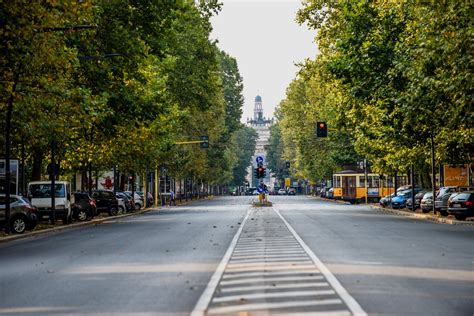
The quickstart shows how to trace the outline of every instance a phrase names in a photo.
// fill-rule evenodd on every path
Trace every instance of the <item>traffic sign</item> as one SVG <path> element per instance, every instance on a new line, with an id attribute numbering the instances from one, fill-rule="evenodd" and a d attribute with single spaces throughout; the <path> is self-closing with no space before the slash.
<path id="1" fill-rule="evenodd" d="M 263 156 L 257 156 L 256 159 L 256 161 L 258 164 L 263 163 L 264 159 Z"/>
<path id="2" fill-rule="evenodd" d="M 258 186 L 257 189 L 258 192 L 261 193 L 265 190 L 264 189 L 262 186 Z"/>

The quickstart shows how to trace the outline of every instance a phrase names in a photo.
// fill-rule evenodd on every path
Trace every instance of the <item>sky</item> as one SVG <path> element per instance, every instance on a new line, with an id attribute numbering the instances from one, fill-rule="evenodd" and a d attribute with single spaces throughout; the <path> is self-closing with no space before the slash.
<path id="1" fill-rule="evenodd" d="M 294 64 L 302 62 L 307 58 L 314 59 L 318 49 L 314 41 L 315 31 L 308 29 L 306 25 L 299 25 L 295 20 L 297 10 L 301 7 L 300 0 L 223 0 L 223 7 L 219 14 L 211 19 L 213 30 L 211 34 L 211 39 L 217 39 L 219 48 L 235 58 L 236 58 L 241 76 L 243 77 L 244 89 L 243 93 L 245 101 L 243 109 L 242 122 L 246 122 L 247 118 L 253 118 L 254 98 L 258 93 L 262 98 L 262 103 L 265 117 L 273 117 L 274 109 L 285 97 L 286 88 L 295 77 L 299 68 Z"/>

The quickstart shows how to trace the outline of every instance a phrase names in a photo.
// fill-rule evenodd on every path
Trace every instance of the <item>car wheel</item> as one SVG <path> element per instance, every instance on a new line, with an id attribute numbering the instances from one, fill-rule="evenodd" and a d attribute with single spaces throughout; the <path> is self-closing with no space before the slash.
<path id="1" fill-rule="evenodd" d="M 111 207 L 109 210 L 109 215 L 112 216 L 116 216 L 118 213 L 118 209 L 114 207 Z"/>
<path id="2" fill-rule="evenodd" d="M 26 231 L 27 225 L 25 218 L 24 218 L 20 216 L 18 217 L 14 217 L 11 222 L 11 231 L 15 233 L 20 234 L 24 233 Z"/>
<path id="3" fill-rule="evenodd" d="M 76 217 L 78 221 L 86 221 L 88 218 L 89 217 L 87 212 L 85 211 L 87 210 L 82 209 L 80 210 L 79 210 Z"/>
<path id="4" fill-rule="evenodd" d="M 139 203 L 136 203 L 135 206 L 135 210 L 138 210 L 136 211 L 140 210 L 141 207 Z"/>
<path id="5" fill-rule="evenodd" d="M 464 221 L 466 218 L 466 216 L 464 215 L 455 215 L 455 218 L 458 220 Z"/>

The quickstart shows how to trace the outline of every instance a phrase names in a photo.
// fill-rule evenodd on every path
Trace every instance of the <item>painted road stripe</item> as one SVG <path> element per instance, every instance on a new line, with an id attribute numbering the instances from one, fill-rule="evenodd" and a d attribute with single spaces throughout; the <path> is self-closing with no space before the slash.
<path id="1" fill-rule="evenodd" d="M 263 245 L 261 244 L 268 245 L 286 245 L 297 244 L 296 240 L 280 241 L 271 241 L 263 240 L 265 241 L 255 242 L 249 242 L 243 243 L 239 241 L 237 245 L 237 247 L 241 246 L 246 247 L 253 247 L 257 245 Z"/>
<path id="2" fill-rule="evenodd" d="M 340 311 L 335 310 L 337 311 L 311 312 L 296 312 L 282 313 L 278 313 L 278 316 L 350 316 L 352 315 L 349 311 L 345 310 L 338 310 Z"/>
<path id="3" fill-rule="evenodd" d="M 302 261 L 296 262 L 298 261 L 279 262 L 267 263 L 263 262 L 257 263 L 252 263 L 232 264 L 228 264 L 227 269 L 230 272 L 243 268 L 257 268 L 278 267 L 282 266 L 286 267 L 290 269 L 296 266 L 297 267 L 301 265 L 309 265 L 313 263 L 313 262 L 309 260 L 304 260 L 306 261 Z"/>
<path id="4" fill-rule="evenodd" d="M 205 315 L 205 312 L 211 301 L 213 295 L 223 273 L 235 247 L 240 236 L 244 226 L 251 212 L 251 209 L 249 209 L 243 221 L 231 242 L 229 247 L 216 270 L 212 276 L 206 288 L 199 299 L 190 315 L 193 316 L 201 316 Z"/>
<path id="5" fill-rule="evenodd" d="M 248 284 L 266 282 L 276 282 L 289 281 L 293 282 L 298 281 L 307 281 L 322 280 L 325 278 L 322 276 L 304 276 L 300 277 L 291 276 L 287 277 L 278 277 L 260 278 L 256 278 L 254 277 L 236 280 L 222 281 L 221 280 L 220 285 L 224 286 L 229 285 L 244 284 Z"/>
<path id="6" fill-rule="evenodd" d="M 297 258 L 293 256 L 289 257 L 271 258 L 266 258 L 246 259 L 231 259 L 230 264 L 254 263 L 277 262 L 294 262 L 309 261 L 309 257 L 306 256 L 298 258 Z"/>
<path id="7" fill-rule="evenodd" d="M 261 258 L 265 259 L 272 258 L 278 258 L 297 257 L 307 257 L 307 254 L 305 253 L 298 253 L 294 254 L 280 254 L 264 255 L 266 254 L 260 255 L 255 254 L 253 255 L 242 255 L 236 256 L 238 255 L 232 256 L 232 260 L 239 259 L 256 259 Z"/>
<path id="8" fill-rule="evenodd" d="M 208 311 L 209 314 L 220 314 L 236 312 L 241 311 L 264 310 L 277 309 L 281 308 L 302 307 L 316 306 L 327 305 L 333 305 L 340 304 L 343 302 L 339 299 L 326 299 L 328 300 L 308 301 L 301 301 L 297 302 L 291 301 L 287 302 L 267 303 L 245 304 L 234 306 L 223 307 L 213 308 Z"/>
<path id="9" fill-rule="evenodd" d="M 231 271 L 226 271 L 226 273 L 229 272 L 236 272 L 257 271 L 265 271 L 274 270 L 272 271 L 279 270 L 288 270 L 297 268 L 298 269 L 314 269 L 314 263 L 313 263 L 309 265 L 287 266 L 270 266 L 252 267 L 240 268 L 238 269 L 236 268 Z"/>
<path id="10" fill-rule="evenodd" d="M 310 291 L 290 291 L 286 292 L 264 293 L 248 294 L 219 297 L 214 298 L 212 302 L 216 303 L 231 302 L 235 301 L 240 302 L 243 300 L 263 299 L 272 298 L 284 298 L 308 296 L 331 295 L 335 294 L 335 290 L 314 290 Z"/>
<path id="11" fill-rule="evenodd" d="M 253 255 L 260 254 L 281 254 L 300 253 L 305 253 L 303 249 L 300 247 L 297 248 L 289 250 L 276 249 L 254 250 L 250 250 L 234 251 L 234 254 L 236 255 L 255 254 Z"/>
<path id="12" fill-rule="evenodd" d="M 244 292 L 246 291 L 267 290 L 293 289 L 307 288 L 318 287 L 327 287 L 330 285 L 326 282 L 308 282 L 304 283 L 290 284 L 266 285 L 255 285 L 236 287 L 225 287 L 220 289 L 220 292 L 223 293 Z"/>
<path id="13" fill-rule="evenodd" d="M 222 279 L 235 279 L 244 277 L 248 277 L 269 276 L 284 275 L 305 274 L 317 274 L 321 273 L 316 269 L 312 271 L 305 270 L 307 271 L 293 271 L 295 270 L 289 271 L 284 271 L 262 272 L 255 272 L 245 273 L 231 274 L 227 274 L 227 273 L 223 275 Z"/>
<path id="14" fill-rule="evenodd" d="M 318 268 L 338 294 L 350 309 L 354 316 L 366 316 L 366 313 L 358 303 L 347 291 L 339 282 L 326 266 L 319 259 L 300 237 L 276 208 L 272 208 L 282 220 L 293 235 L 312 259 Z"/>

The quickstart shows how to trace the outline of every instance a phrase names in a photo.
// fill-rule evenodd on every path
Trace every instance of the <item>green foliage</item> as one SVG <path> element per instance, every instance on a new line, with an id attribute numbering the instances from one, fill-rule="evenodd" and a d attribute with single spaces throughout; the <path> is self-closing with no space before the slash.
<path id="1" fill-rule="evenodd" d="M 370 159 L 373 170 L 380 173 L 405 172 L 413 164 L 424 171 L 429 160 L 431 137 L 435 138 L 437 162 L 450 163 L 461 163 L 472 162 L 473 137 L 472 112 L 472 46 L 473 42 L 472 9 L 471 2 L 449 2 L 441 4 L 421 4 L 415 3 L 348 1 L 309 1 L 304 3 L 297 16 L 299 23 L 306 22 L 310 27 L 318 31 L 317 40 L 320 53 L 316 60 L 307 62 L 302 67 L 300 75 L 288 87 L 286 99 L 280 105 L 279 125 L 284 149 L 281 157 L 295 161 L 296 174 L 310 178 L 328 178 L 331 171 L 364 158 Z M 310 129 L 316 119 L 329 122 L 329 138 L 325 141 L 315 139 Z"/>
<path id="2" fill-rule="evenodd" d="M 0 19 L 3 53 L 0 57 L 2 76 L 2 110 L 0 115 L 3 121 L 6 101 L 10 96 L 14 82 L 18 82 L 17 91 L 14 95 L 13 143 L 16 151 L 22 141 L 27 140 L 28 164 L 33 158 L 47 164 L 51 139 L 57 142 L 57 155 L 63 170 L 72 173 L 85 169 L 90 162 L 97 169 L 107 169 L 115 165 L 123 172 L 141 173 L 147 168 L 166 166 L 170 173 L 178 177 L 195 177 L 213 183 L 227 183 L 232 180 L 237 151 L 230 140 L 233 132 L 239 129 L 242 103 L 242 82 L 235 59 L 220 51 L 209 39 L 211 28 L 210 17 L 218 12 L 221 6 L 217 1 L 137 1 L 99 0 L 93 1 L 59 3 L 55 1 L 1 2 Z M 176 141 L 199 139 L 200 135 L 208 135 L 212 147 L 208 150 L 196 150 L 196 146 L 175 146 Z M 97 25 L 94 29 L 60 31 L 56 29 L 76 25 Z"/>

